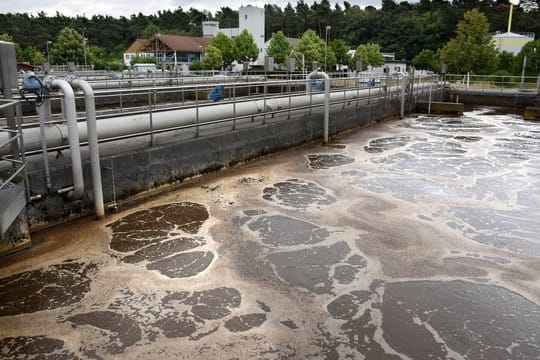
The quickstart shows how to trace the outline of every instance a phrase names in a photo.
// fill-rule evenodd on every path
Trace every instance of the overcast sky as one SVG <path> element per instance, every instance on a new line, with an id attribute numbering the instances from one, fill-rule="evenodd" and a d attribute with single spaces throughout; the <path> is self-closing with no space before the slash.
<path id="1" fill-rule="evenodd" d="M 53 16 L 58 12 L 64 15 L 73 17 L 79 15 L 89 17 L 93 15 L 108 15 L 116 17 L 124 16 L 128 17 L 132 14 L 137 14 L 141 12 L 146 15 L 158 13 L 156 11 L 169 9 L 173 10 L 181 6 L 186 11 L 192 7 L 201 10 L 205 9 L 214 13 L 222 6 L 227 6 L 236 11 L 240 6 L 248 4 L 261 7 L 266 3 L 276 4 L 283 9 L 289 1 L 294 7 L 297 1 L 277 0 L 270 1 L 258 0 L 231 0 L 222 3 L 214 0 L 160 0 L 156 1 L 146 0 L 37 0 L 0 0 L 0 13 L 23 13 L 36 14 L 41 11 L 45 12 L 48 15 Z M 362 8 L 368 5 L 380 7 L 382 0 L 349 0 L 349 3 L 360 5 Z M 337 1 L 342 5 L 343 0 L 339 1 L 329 0 L 333 7 Z M 305 0 L 306 3 L 312 4 L 314 0 Z"/>

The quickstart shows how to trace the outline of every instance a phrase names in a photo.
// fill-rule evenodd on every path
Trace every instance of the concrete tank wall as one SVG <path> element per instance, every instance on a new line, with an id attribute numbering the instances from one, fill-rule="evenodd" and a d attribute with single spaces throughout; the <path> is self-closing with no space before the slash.
<path id="1" fill-rule="evenodd" d="M 101 166 L 104 198 L 106 203 L 113 200 L 113 178 L 112 174 L 114 169 L 114 185 L 117 199 L 125 199 L 132 195 L 166 184 L 170 184 L 201 173 L 213 171 L 267 154 L 315 140 L 321 138 L 323 133 L 323 107 L 318 107 L 309 116 L 304 112 L 298 113 L 285 122 L 280 121 L 205 137 L 194 138 L 175 143 L 147 148 L 101 159 Z M 85 192 L 81 200 L 69 202 L 59 195 L 48 195 L 41 199 L 30 204 L 28 208 L 28 219 L 31 229 L 36 229 L 54 224 L 65 219 L 93 213 L 91 188 L 90 163 L 84 162 Z M 398 99 L 357 108 L 353 100 L 344 107 L 336 104 L 331 108 L 329 134 L 335 135 L 343 131 L 364 126 L 398 115 L 400 111 L 400 104 Z M 52 184 L 69 186 L 71 168 L 66 161 L 63 165 L 51 168 Z M 30 172 L 30 191 L 35 194 L 46 194 L 44 176 L 41 170 Z M 414 104 L 408 104 L 408 109 L 414 109 Z"/>

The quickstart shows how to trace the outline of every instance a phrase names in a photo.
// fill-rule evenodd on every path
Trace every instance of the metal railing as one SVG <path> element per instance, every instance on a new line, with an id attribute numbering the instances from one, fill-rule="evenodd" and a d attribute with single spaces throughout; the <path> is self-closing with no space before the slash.
<path id="1" fill-rule="evenodd" d="M 99 139 L 100 143 L 144 136 L 150 136 L 150 146 L 154 145 L 154 137 L 162 133 L 184 130 L 192 130 L 191 136 L 199 137 L 202 129 L 217 125 L 228 125 L 221 131 L 234 131 L 239 125 L 246 126 L 264 125 L 270 122 L 290 120 L 292 114 L 300 112 L 307 115 L 323 107 L 323 104 L 315 104 L 310 101 L 308 105 L 291 107 L 294 97 L 306 96 L 306 79 L 300 80 L 281 80 L 233 83 L 213 83 L 166 87 L 157 87 L 142 89 L 125 89 L 114 92 L 103 91 L 95 93 L 97 104 L 100 97 L 118 97 L 117 106 L 109 113 L 103 113 L 97 117 L 114 121 L 115 117 L 127 115 L 142 114 L 148 116 L 148 130 L 127 135 Z M 388 77 L 373 82 L 364 77 L 344 78 L 334 78 L 330 79 L 332 94 L 344 93 L 343 97 L 329 102 L 332 109 L 344 109 L 348 106 L 362 107 L 400 101 L 404 77 Z M 235 111 L 231 117 L 216 120 L 204 121 L 199 118 L 200 109 L 217 104 L 232 104 L 233 108 L 243 102 L 262 101 L 264 105 L 259 113 L 238 117 Z M 154 128 L 154 118 L 158 112 L 184 109 L 195 108 L 195 119 L 193 123 L 161 128 Z M 428 93 L 443 86 L 438 76 L 415 77 L 410 87 L 417 96 L 428 96 Z M 289 108 L 267 110 L 266 104 L 274 98 L 283 98 L 288 97 Z M 208 94 L 218 85 L 222 87 L 222 99 L 217 102 L 208 98 Z M 126 104 L 133 95 L 144 100 L 136 106 L 127 108 Z M 324 93 L 321 87 L 313 86 L 311 96 Z M 48 148 L 48 152 L 66 149 L 68 145 Z M 161 98 L 175 97 L 175 101 L 160 104 Z M 352 99 L 344 96 L 356 91 L 356 96 Z M 48 121 L 49 124 L 64 122 L 63 119 Z M 38 154 L 41 150 L 35 150 L 27 154 Z M 410 91 L 407 96 L 413 96 Z"/>
<path id="2" fill-rule="evenodd" d="M 0 168 L 0 190 L 4 189 L 14 182 L 24 181 L 27 197 L 29 199 L 29 192 L 27 168 L 24 147 L 22 128 L 22 114 L 20 101 L 16 100 L 10 100 L 0 99 L 0 114 L 5 113 L 7 118 L 13 115 L 15 122 L 15 126 L 11 126 L 0 127 L 0 132 L 8 133 L 8 140 L 0 144 L 0 148 L 11 147 L 14 154 L 0 157 L 0 164 L 3 164 Z"/>
<path id="3" fill-rule="evenodd" d="M 515 93 L 516 91 L 527 92 L 536 92 L 540 91 L 540 74 L 537 76 L 514 76 L 494 75 L 446 74 L 445 79 L 451 90 L 468 90 L 492 94 L 497 93 L 501 94 L 510 93 Z"/>

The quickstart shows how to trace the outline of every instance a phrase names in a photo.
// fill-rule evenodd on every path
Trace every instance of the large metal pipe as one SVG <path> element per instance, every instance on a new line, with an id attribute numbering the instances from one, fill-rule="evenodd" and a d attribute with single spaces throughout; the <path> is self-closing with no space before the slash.
<path id="1" fill-rule="evenodd" d="M 46 98 L 40 106 L 36 106 L 36 110 L 38 114 L 40 126 L 41 149 L 42 149 L 43 158 L 45 174 L 46 186 L 48 191 L 51 191 L 52 187 L 51 179 L 50 174 L 49 163 L 47 151 L 46 134 L 47 121 L 50 120 L 51 111 L 50 104 L 50 99 Z"/>
<path id="2" fill-rule="evenodd" d="M 99 139 L 105 139 L 131 135 L 144 132 L 162 130 L 175 127 L 196 124 L 198 119 L 199 123 L 236 117 L 244 117 L 253 116 L 266 112 L 280 111 L 286 109 L 291 109 L 323 104 L 326 98 L 325 94 L 315 94 L 311 95 L 287 96 L 240 102 L 216 104 L 199 108 L 197 118 L 197 109 L 189 108 L 158 112 L 152 111 L 152 129 L 150 125 L 150 114 L 125 115 L 97 121 L 97 132 Z M 343 91 L 330 93 L 330 102 L 346 101 L 368 96 L 375 97 L 385 94 L 381 88 L 371 89 Z M 40 136 L 38 128 L 29 128 L 24 130 L 25 147 L 27 151 L 40 150 Z M 65 135 L 66 126 L 62 124 L 57 126 L 58 132 L 47 133 L 47 147 L 53 147 L 62 146 Z M 86 124 L 80 122 L 77 127 L 81 142 L 87 141 L 87 133 Z M 388 89 L 389 92 L 396 92 L 401 90 L 401 86 L 395 86 Z M 0 155 L 6 155 L 4 149 L 0 149 Z M 3 138 L 4 134 L 0 134 L 0 142 Z M 415 92 L 422 87 L 418 86 Z"/>
<path id="3" fill-rule="evenodd" d="M 311 73 L 307 76 L 308 84 L 308 89 L 310 93 L 312 90 L 311 85 L 311 81 L 308 81 L 314 78 L 319 77 L 323 77 L 325 81 L 324 104 L 324 114 L 323 135 L 324 143 L 328 143 L 329 137 L 329 117 L 330 95 L 330 79 L 328 75 L 324 72 L 319 72 L 316 70 Z"/>
<path id="4" fill-rule="evenodd" d="M 103 218 L 105 214 L 104 209 L 103 194 L 101 176 L 99 151 L 96 118 L 94 93 L 92 87 L 85 81 L 81 79 L 73 79 L 70 84 L 76 89 L 79 89 L 83 91 L 85 99 L 85 106 L 87 130 L 88 144 L 90 156 L 94 202 L 96 217 L 99 219 Z"/>
<path id="5" fill-rule="evenodd" d="M 68 82 L 59 79 L 55 79 L 46 85 L 52 90 L 57 89 L 63 91 L 64 105 L 64 115 L 67 122 L 68 137 L 72 167 L 73 185 L 73 189 L 67 192 L 68 199 L 73 200 L 80 199 L 84 191 L 84 187 L 80 149 L 79 140 L 79 135 L 77 123 L 74 91 Z M 63 139 L 54 139 L 57 141 Z"/>

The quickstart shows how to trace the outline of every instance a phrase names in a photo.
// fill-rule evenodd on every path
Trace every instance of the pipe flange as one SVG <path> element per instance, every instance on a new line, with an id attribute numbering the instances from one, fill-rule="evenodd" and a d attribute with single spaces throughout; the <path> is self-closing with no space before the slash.
<path id="1" fill-rule="evenodd" d="M 52 92 L 54 91 L 52 88 L 52 82 L 58 78 L 52 75 L 47 75 L 43 80 L 42 82 L 45 88 L 48 92 Z"/>

